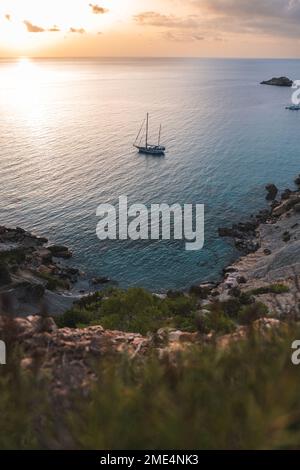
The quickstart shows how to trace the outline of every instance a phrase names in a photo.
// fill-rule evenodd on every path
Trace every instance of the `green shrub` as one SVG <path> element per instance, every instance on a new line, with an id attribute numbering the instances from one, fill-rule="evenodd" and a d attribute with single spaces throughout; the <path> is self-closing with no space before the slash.
<path id="1" fill-rule="evenodd" d="M 241 292 L 239 299 L 241 305 L 250 305 L 250 304 L 255 302 L 255 300 L 251 293 L 247 292 Z"/>
<path id="2" fill-rule="evenodd" d="M 268 308 L 263 303 L 259 302 L 258 302 L 253 303 L 253 304 L 242 307 L 239 313 L 238 318 L 238 319 L 241 324 L 249 324 L 259 319 L 268 315 Z"/>
<path id="3" fill-rule="evenodd" d="M 21 248 L 17 248 L 8 251 L 4 251 L 0 253 L 0 261 L 1 263 L 5 263 L 9 265 L 16 264 L 20 264 L 24 262 L 26 257 L 26 250 Z M 27 250 L 28 252 L 31 250 Z"/>
<path id="4" fill-rule="evenodd" d="M 1 366 L 0 387 L 0 408 L 1 422 L 0 445 L 0 450 L 23 449 L 36 449 L 41 447 L 45 441 L 49 439 L 52 433 L 52 423 L 50 423 L 50 419 L 48 397 L 48 393 L 44 383 L 39 376 L 37 372 L 31 372 L 23 370 L 20 366 L 21 352 L 12 342 L 7 348 L 8 354 L 6 366 Z M 41 439 L 41 430 L 43 430 L 43 436 L 44 442 Z"/>
<path id="5" fill-rule="evenodd" d="M 275 284 L 254 289 L 248 292 L 250 295 L 254 295 L 273 294 L 279 294 L 286 293 L 290 292 L 290 291 L 289 287 L 283 284 Z"/>
<path id="6" fill-rule="evenodd" d="M 205 287 L 196 285 L 194 285 L 190 287 L 189 292 L 190 294 L 205 300 L 208 296 L 210 294 L 211 290 L 209 287 Z"/>
<path id="7" fill-rule="evenodd" d="M 31 373 L 21 370 L 18 364 L 19 359 L 10 353 L 10 364 L 3 368 L 0 379 L 1 449 L 40 449 L 67 448 L 87 450 L 177 449 L 298 449 L 300 445 L 300 378 L 299 369 L 291 363 L 291 342 L 300 335 L 299 329 L 293 327 L 290 332 L 278 330 L 263 336 L 255 335 L 221 350 L 213 345 L 196 347 L 189 352 L 177 356 L 176 361 L 158 360 L 156 356 L 137 358 L 133 361 L 123 356 L 101 361 L 95 369 L 98 378 L 93 384 L 91 394 L 68 394 L 68 407 L 61 406 L 60 400 L 54 400 L 49 408 L 50 381 L 41 382 L 41 374 L 38 369 Z"/>
<path id="8" fill-rule="evenodd" d="M 46 289 L 53 291 L 60 289 L 64 290 L 68 290 L 70 286 L 69 285 L 68 281 L 59 278 L 51 274 L 45 273 L 38 273 L 38 277 L 46 281 Z"/>
<path id="9" fill-rule="evenodd" d="M 161 303 L 164 306 L 170 311 L 171 315 L 188 316 L 191 312 L 195 310 L 196 306 L 196 302 L 193 298 L 186 296 L 183 296 L 172 299 L 167 299 Z"/>
<path id="10" fill-rule="evenodd" d="M 104 295 L 104 293 L 102 292 L 96 292 L 82 297 L 73 304 L 80 308 L 90 309 L 98 306 Z M 110 291 L 106 291 L 107 296 Z"/>
<path id="11" fill-rule="evenodd" d="M 217 303 L 212 305 L 210 309 L 210 313 L 201 317 L 198 321 L 198 330 L 202 333 L 208 333 L 213 331 L 218 334 L 226 334 L 230 333 L 235 330 L 236 326 L 235 322 L 223 311 L 221 303 Z"/>
<path id="12" fill-rule="evenodd" d="M 268 339 L 253 337 L 241 343 L 234 344 L 225 350 L 217 350 L 213 347 L 204 347 L 178 358 L 176 364 L 166 361 L 162 363 L 153 358 L 141 363 L 131 363 L 123 360 L 112 363 L 102 364 L 98 382 L 88 400 L 76 400 L 68 419 L 68 428 L 78 449 L 255 449 L 292 449 L 300 447 L 300 398 L 299 394 L 300 380 L 299 370 L 290 362 L 290 349 L 291 339 L 271 335 Z"/>
<path id="13" fill-rule="evenodd" d="M 141 288 L 131 288 L 125 291 L 118 289 L 112 289 L 86 297 L 77 302 L 75 306 L 63 315 L 57 319 L 57 324 L 61 327 L 65 326 L 74 327 L 81 325 L 95 325 L 99 324 L 105 328 L 146 334 L 149 332 L 153 332 L 164 326 L 176 327 L 185 330 L 192 331 L 196 330 L 194 313 L 196 306 L 196 300 L 183 294 L 169 298 L 161 299 Z"/>
<path id="14" fill-rule="evenodd" d="M 75 328 L 81 326 L 86 326 L 90 324 L 98 318 L 96 314 L 84 309 L 79 309 L 75 307 L 75 308 L 69 310 L 60 316 L 57 316 L 55 319 L 57 325 L 62 328 L 63 327 Z"/>
<path id="15" fill-rule="evenodd" d="M 168 315 L 167 307 L 165 308 L 162 300 L 143 289 L 137 288 L 131 288 L 126 291 L 116 290 L 107 298 L 102 301 L 101 310 L 101 325 L 105 328 L 114 329 L 118 329 L 123 331 L 138 332 L 145 334 L 149 331 L 153 331 L 161 327 Z"/>
<path id="16" fill-rule="evenodd" d="M 239 310 L 241 309 L 241 305 L 240 300 L 235 298 L 232 298 L 228 300 L 223 302 L 218 303 L 218 308 L 227 316 L 233 319 L 237 318 Z"/>

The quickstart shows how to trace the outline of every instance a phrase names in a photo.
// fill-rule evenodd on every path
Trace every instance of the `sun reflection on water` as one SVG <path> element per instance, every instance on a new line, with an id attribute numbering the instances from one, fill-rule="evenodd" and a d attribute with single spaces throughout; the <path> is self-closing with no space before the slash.
<path id="1" fill-rule="evenodd" d="M 50 67 L 45 67 L 36 61 L 25 57 L 21 57 L 16 61 L 12 61 L 7 64 L 0 78 L 0 94 L 2 107 L 5 107 L 7 113 L 26 121 L 27 125 L 38 126 L 47 119 L 47 107 L 45 103 L 50 101 L 52 90 L 49 85 L 55 73 Z"/>

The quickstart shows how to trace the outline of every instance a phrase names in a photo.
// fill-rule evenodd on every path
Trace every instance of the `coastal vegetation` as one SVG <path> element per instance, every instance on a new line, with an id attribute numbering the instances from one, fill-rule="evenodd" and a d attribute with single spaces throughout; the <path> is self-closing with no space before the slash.
<path id="1" fill-rule="evenodd" d="M 261 302 L 256 302 L 254 297 L 244 294 L 237 298 L 232 298 L 223 302 L 215 301 L 202 308 L 198 296 L 179 292 L 170 292 L 164 299 L 141 288 L 131 288 L 127 290 L 111 289 L 85 297 L 76 302 L 73 307 L 55 319 L 58 326 L 75 328 L 96 325 L 100 325 L 107 329 L 124 331 L 143 334 L 153 333 L 162 328 L 174 328 L 182 331 L 206 333 L 211 331 L 222 334 L 231 333 L 238 325 L 248 324 L 260 318 L 268 316 L 268 308 Z"/>
<path id="2" fill-rule="evenodd" d="M 249 294 L 254 295 L 273 294 L 277 294 L 288 293 L 290 290 L 288 286 L 283 284 L 277 283 L 278 284 L 274 284 L 254 289 L 252 289 L 249 293 Z"/>
<path id="3" fill-rule="evenodd" d="M 197 304 L 196 298 L 192 296 L 187 296 L 180 292 L 175 295 L 168 296 L 163 299 L 141 288 L 131 288 L 127 290 L 115 289 L 109 289 L 101 293 L 97 293 L 83 298 L 70 309 L 61 316 L 56 319 L 58 326 L 62 327 L 66 326 L 75 328 L 79 326 L 100 325 L 107 329 L 113 329 L 144 334 L 155 331 L 165 326 L 169 326 L 187 331 L 192 331 L 196 329 L 195 320 L 195 315 Z"/>
<path id="4" fill-rule="evenodd" d="M 97 377 L 88 395 L 70 394 L 67 408 L 58 400 L 51 401 L 51 376 L 40 373 L 38 358 L 30 371 L 20 367 L 17 350 L 10 358 L 9 365 L 1 370 L 0 385 L 0 407 L 2 427 L 0 445 L 1 449 L 56 448 L 89 449 L 256 449 L 294 449 L 300 446 L 299 420 L 300 400 L 299 394 L 300 378 L 298 368 L 291 364 L 291 341 L 300 333 L 299 329 L 290 330 L 285 326 L 262 336 L 254 332 L 245 340 L 233 343 L 223 350 L 214 345 L 196 346 L 187 352 L 176 356 L 176 360 L 161 360 L 153 353 L 146 357 L 131 360 L 125 355 L 99 359 L 94 365 Z"/>

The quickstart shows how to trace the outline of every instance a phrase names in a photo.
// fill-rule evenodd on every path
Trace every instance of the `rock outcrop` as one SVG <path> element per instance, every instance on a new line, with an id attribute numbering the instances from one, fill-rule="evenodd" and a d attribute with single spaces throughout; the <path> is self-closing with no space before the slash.
<path id="1" fill-rule="evenodd" d="M 251 230 L 245 239 L 251 239 L 253 244 L 257 243 L 257 250 L 243 256 L 230 268 L 230 272 L 226 271 L 224 280 L 219 284 L 218 289 L 221 299 L 226 299 L 230 294 L 230 290 L 238 286 L 241 292 L 248 292 L 275 284 L 279 284 L 287 288 L 273 296 L 272 292 L 257 295 L 257 299 L 263 302 L 275 316 L 291 318 L 296 316 L 300 318 L 300 291 L 299 287 L 300 265 L 300 191 L 284 190 L 280 202 L 273 203 L 265 218 L 256 225 L 255 232 Z M 240 236 L 238 240 L 242 240 L 241 235 L 230 229 L 221 231 L 228 236 Z M 234 238 L 236 246 L 238 246 L 237 239 Z M 247 282 L 240 283 L 240 278 Z"/>
<path id="2" fill-rule="evenodd" d="M 143 336 L 139 334 L 120 331 L 105 330 L 102 326 L 93 326 L 79 329 L 63 328 L 58 328 L 51 317 L 31 316 L 13 319 L 5 316 L 0 316 L 0 337 L 21 345 L 20 363 L 22 368 L 32 370 L 40 369 L 40 374 L 51 377 L 49 392 L 54 399 L 67 399 L 69 393 L 75 390 L 84 393 L 88 390 L 97 376 L 97 369 L 103 360 L 125 353 L 130 360 L 142 359 L 147 355 L 157 354 L 158 359 L 175 361 L 179 354 L 198 345 L 212 343 L 222 348 L 227 347 L 235 341 L 246 339 L 252 328 L 245 326 L 241 326 L 232 334 L 221 336 L 207 335 L 185 332 L 169 328 L 163 328 L 153 335 Z M 263 333 L 274 325 L 278 326 L 281 322 L 270 319 L 261 319 L 254 323 L 255 329 Z"/>
<path id="3" fill-rule="evenodd" d="M 293 85 L 293 81 L 288 78 L 283 76 L 284 77 L 274 77 L 271 79 L 266 81 L 262 81 L 261 84 L 266 85 L 278 86 L 283 87 L 290 87 Z"/>
<path id="4" fill-rule="evenodd" d="M 78 294 L 71 292 L 80 277 L 79 270 L 69 266 L 61 264 L 56 258 L 60 257 L 66 259 L 71 257 L 71 251 L 65 246 L 47 246 L 48 239 L 31 233 L 19 227 L 11 229 L 0 225 L 0 305 L 1 311 L 17 315 L 37 314 L 43 312 L 51 314 L 58 314 L 63 312 L 72 305 L 73 301 L 78 298 Z"/>
<path id="5" fill-rule="evenodd" d="M 278 188 L 273 184 L 268 184 L 266 187 L 267 194 L 266 199 L 270 201 L 275 200 L 276 197 L 278 193 Z"/>

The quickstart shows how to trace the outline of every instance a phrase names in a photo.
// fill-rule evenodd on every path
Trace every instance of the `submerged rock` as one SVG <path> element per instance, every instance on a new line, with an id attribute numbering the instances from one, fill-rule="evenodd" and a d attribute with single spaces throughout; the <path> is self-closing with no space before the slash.
<path id="1" fill-rule="evenodd" d="M 53 246 L 49 246 L 48 249 L 54 257 L 67 259 L 72 257 L 72 254 L 68 247 L 61 245 L 51 245 Z"/>
<path id="2" fill-rule="evenodd" d="M 276 197 L 278 193 L 278 188 L 273 184 L 269 184 L 266 186 L 267 194 L 266 199 L 270 201 L 275 200 Z"/>
<path id="3" fill-rule="evenodd" d="M 93 278 L 91 282 L 92 282 L 93 285 L 97 285 L 106 284 L 111 282 L 111 279 L 107 277 L 97 277 Z"/>

